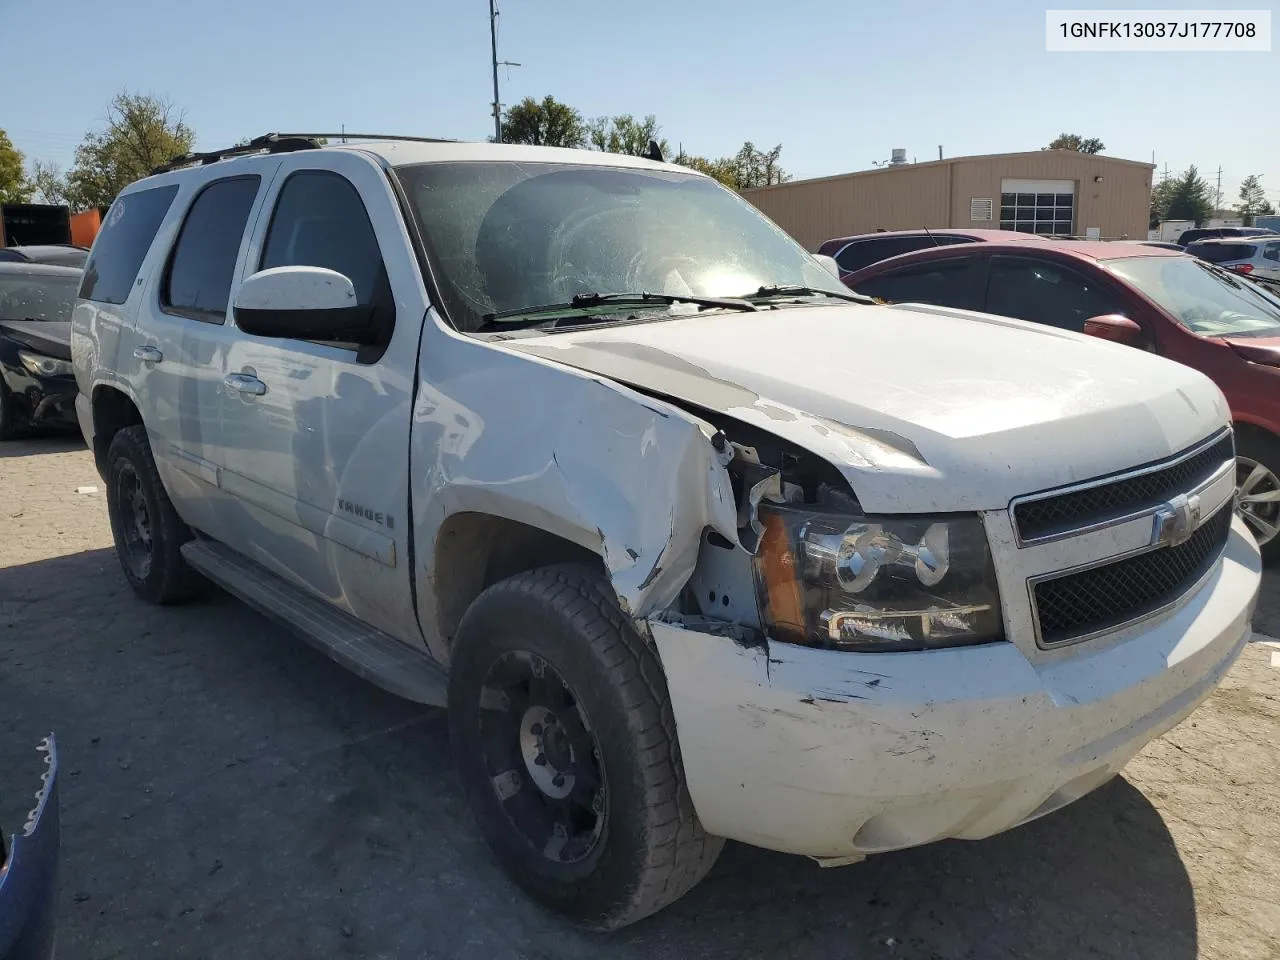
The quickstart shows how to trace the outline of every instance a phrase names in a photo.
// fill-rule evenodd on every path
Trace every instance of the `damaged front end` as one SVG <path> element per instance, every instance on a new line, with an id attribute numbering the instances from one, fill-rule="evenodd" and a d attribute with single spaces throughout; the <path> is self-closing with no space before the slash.
<path id="1" fill-rule="evenodd" d="M 60 846 L 60 814 L 57 779 L 57 754 L 54 736 L 50 734 L 39 746 L 45 766 L 35 804 L 20 832 L 14 835 L 7 847 L 0 836 L 0 960 L 48 960 L 54 956 L 55 936 L 55 914 Z"/>
<path id="2" fill-rule="evenodd" d="M 1003 639 L 993 562 L 981 522 L 974 513 L 877 518 L 864 512 L 841 474 L 826 461 L 745 424 L 699 411 L 720 428 L 711 441 L 728 473 L 737 506 L 737 543 L 712 530 L 705 531 L 699 556 L 678 606 L 657 619 L 708 632 L 737 636 L 747 646 L 772 640 L 819 648 L 871 652 L 918 650 L 982 643 Z"/>

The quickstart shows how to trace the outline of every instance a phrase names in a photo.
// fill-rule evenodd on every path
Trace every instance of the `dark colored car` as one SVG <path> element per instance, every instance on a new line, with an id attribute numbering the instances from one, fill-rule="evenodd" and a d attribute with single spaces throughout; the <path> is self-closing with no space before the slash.
<path id="1" fill-rule="evenodd" d="M 71 365 L 70 320 L 82 273 L 76 268 L 31 263 L 0 263 L 0 440 L 9 439 L 24 426 L 77 427 L 74 405 L 77 389 Z"/>
<path id="2" fill-rule="evenodd" d="M 874 264 L 844 279 L 851 290 L 886 301 L 930 303 L 1013 317 L 1099 337 L 1161 354 L 1206 373 L 1224 392 L 1235 421 L 1239 510 L 1270 562 L 1280 559 L 1280 297 L 1260 285 L 1186 254 L 1154 247 L 1108 243 L 1038 243 L 985 243 L 921 251 Z"/>
<path id="3" fill-rule="evenodd" d="M 854 272 L 869 265 L 907 252 L 941 246 L 989 241 L 1039 241 L 1045 239 L 1037 235 L 990 229 L 947 229 L 883 231 L 876 233 L 848 236 L 825 241 L 816 252 L 834 258 L 839 266 L 842 275 Z"/>
<path id="4" fill-rule="evenodd" d="M 86 248 L 69 244 L 47 244 L 45 245 L 31 245 L 0 248 L 0 262 L 39 263 L 83 268 L 90 251 Z"/>
<path id="5" fill-rule="evenodd" d="M 1184 247 L 1198 240 L 1239 237 L 1275 235 L 1275 231 L 1262 228 L 1244 227 L 1221 227 L 1217 228 L 1192 228 L 1184 231 L 1179 235 L 1177 243 Z"/>
<path id="6" fill-rule="evenodd" d="M 41 746 L 46 768 L 36 802 L 20 832 L 15 834 L 7 845 L 0 833 L 0 960 L 52 960 L 55 947 L 55 911 L 60 850 L 60 812 L 58 795 L 56 746 L 52 733 Z M 7 788 L 12 786 L 7 775 L 1 784 Z M 27 786 L 12 785 L 25 795 Z"/>

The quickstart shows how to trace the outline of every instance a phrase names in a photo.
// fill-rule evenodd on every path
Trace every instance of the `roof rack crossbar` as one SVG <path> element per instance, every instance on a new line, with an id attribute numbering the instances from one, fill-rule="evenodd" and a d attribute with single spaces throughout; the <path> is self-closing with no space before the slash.
<path id="1" fill-rule="evenodd" d="M 331 139 L 350 140 L 386 140 L 437 143 L 457 142 L 449 139 L 403 135 L 340 133 L 283 133 L 275 132 L 262 135 L 247 142 L 218 150 L 201 152 L 191 152 L 174 157 L 152 169 L 151 175 L 158 174 L 193 165 L 206 165 L 228 158 L 264 152 L 279 153 L 318 148 L 323 145 L 323 141 Z"/>

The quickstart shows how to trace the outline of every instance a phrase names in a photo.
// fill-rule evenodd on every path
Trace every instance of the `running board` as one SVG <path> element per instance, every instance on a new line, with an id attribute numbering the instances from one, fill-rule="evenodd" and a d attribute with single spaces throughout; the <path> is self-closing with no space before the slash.
<path id="1" fill-rule="evenodd" d="M 316 648 L 361 677 L 394 694 L 422 704 L 445 706 L 447 702 L 447 673 L 434 659 L 322 600 L 313 597 L 217 542 L 197 539 L 183 545 L 180 552 L 191 567 L 267 617 L 288 628 Z"/>

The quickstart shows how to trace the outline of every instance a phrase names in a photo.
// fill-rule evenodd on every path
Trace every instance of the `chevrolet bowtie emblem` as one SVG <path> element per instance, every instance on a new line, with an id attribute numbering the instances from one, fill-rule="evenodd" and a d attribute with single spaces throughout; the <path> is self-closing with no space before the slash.
<path id="1" fill-rule="evenodd" d="M 1154 546 L 1177 546 L 1187 541 L 1200 525 L 1201 513 L 1201 502 L 1199 495 L 1180 494 L 1157 508 L 1153 518 L 1153 526 L 1150 544 Z"/>

